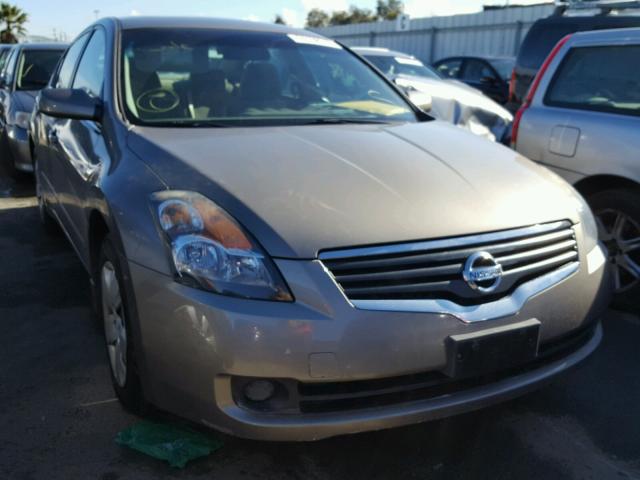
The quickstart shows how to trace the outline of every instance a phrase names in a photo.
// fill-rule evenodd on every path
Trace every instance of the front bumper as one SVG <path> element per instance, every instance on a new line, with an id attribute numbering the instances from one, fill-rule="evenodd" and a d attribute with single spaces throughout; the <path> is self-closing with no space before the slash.
<path id="1" fill-rule="evenodd" d="M 365 311 L 350 305 L 319 261 L 275 260 L 297 299 L 295 304 L 234 299 L 192 289 L 177 283 L 171 278 L 129 261 L 131 281 L 134 286 L 139 323 L 136 327 L 138 362 L 145 393 L 149 400 L 161 408 L 231 434 L 250 438 L 274 440 L 313 440 L 330 436 L 398 426 L 437 418 L 473 409 L 522 394 L 581 361 L 598 346 L 602 334 L 597 321 L 610 300 L 610 287 L 606 267 L 587 273 L 586 259 L 582 257 L 580 270 L 560 283 L 530 299 L 516 315 L 468 325 L 447 314 Z M 306 384 L 384 379 L 424 372 L 442 372 L 447 364 L 445 341 L 446 337 L 519 322 L 533 318 L 540 320 L 540 344 L 550 343 L 573 332 L 591 329 L 593 333 L 575 349 L 565 355 L 508 376 L 429 398 L 380 406 L 319 413 L 264 413 L 245 408 L 233 399 L 232 379 L 238 377 L 285 379 Z"/>
<path id="2" fill-rule="evenodd" d="M 572 368 L 591 354 L 600 344 L 602 337 L 602 326 L 598 323 L 586 342 L 570 354 L 538 368 L 533 369 L 482 385 L 460 390 L 452 394 L 443 394 L 427 399 L 380 407 L 334 413 L 311 414 L 303 416 L 279 415 L 266 415 L 249 411 L 237 405 L 230 396 L 220 395 L 218 404 L 222 411 L 232 419 L 230 426 L 225 429 L 230 433 L 247 438 L 284 441 L 304 441 L 317 440 L 333 436 L 398 427 L 437 419 L 470 411 L 514 398 L 535 389 L 552 380 L 555 376 Z M 225 392 L 229 391 L 229 377 L 220 377 L 216 383 L 216 389 Z M 202 419 L 203 424 L 220 429 L 219 425 Z"/>
<path id="3" fill-rule="evenodd" d="M 16 125 L 6 125 L 7 141 L 14 164 L 14 167 L 18 170 L 24 172 L 33 172 L 34 170 L 33 162 L 31 156 L 28 131 Z"/>

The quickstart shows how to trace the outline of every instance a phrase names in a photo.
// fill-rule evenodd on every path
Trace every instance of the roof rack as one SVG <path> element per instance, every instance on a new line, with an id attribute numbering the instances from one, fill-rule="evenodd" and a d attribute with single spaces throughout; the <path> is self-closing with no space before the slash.
<path id="1" fill-rule="evenodd" d="M 640 9 L 640 0 L 555 0 L 556 10 L 554 11 L 554 15 L 562 15 L 568 11 L 585 10 L 600 10 L 600 14 L 606 15 L 615 10 L 636 9 Z"/>

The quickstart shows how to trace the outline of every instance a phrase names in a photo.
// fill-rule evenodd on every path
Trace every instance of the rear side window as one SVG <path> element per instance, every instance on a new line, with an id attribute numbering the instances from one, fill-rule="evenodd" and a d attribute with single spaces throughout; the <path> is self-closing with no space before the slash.
<path id="1" fill-rule="evenodd" d="M 637 65 L 640 58 L 640 45 L 591 47 L 574 48 L 565 58 L 551 83 L 544 100 L 545 104 L 552 106 L 623 114 L 628 115 L 640 116 L 640 72 Z"/>
<path id="2" fill-rule="evenodd" d="M 464 81 L 479 82 L 486 78 L 490 78 L 494 79 L 495 75 L 491 68 L 484 62 L 479 60 L 472 59 L 468 59 L 465 66 L 462 78 Z"/>
<path id="3" fill-rule="evenodd" d="M 73 89 L 83 89 L 92 96 L 100 98 L 102 95 L 102 90 L 104 79 L 105 55 L 105 49 L 106 41 L 104 32 L 99 28 L 94 33 L 85 50 L 77 70 L 73 85 Z"/>
<path id="4" fill-rule="evenodd" d="M 76 64 L 88 37 L 87 33 L 76 40 L 69 48 L 60 67 L 55 84 L 55 88 L 70 88 Z"/>

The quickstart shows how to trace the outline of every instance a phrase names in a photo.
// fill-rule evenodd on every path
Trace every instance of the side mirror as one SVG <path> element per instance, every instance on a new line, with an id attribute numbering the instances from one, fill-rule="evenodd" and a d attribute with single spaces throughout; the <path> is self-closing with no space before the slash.
<path id="1" fill-rule="evenodd" d="M 415 90 L 410 92 L 409 93 L 409 97 L 412 102 L 422 110 L 426 112 L 430 111 L 432 107 L 432 96 L 423 92 Z"/>
<path id="2" fill-rule="evenodd" d="M 102 114 L 102 103 L 100 100 L 90 96 L 86 91 L 78 89 L 61 89 L 45 88 L 40 93 L 38 104 L 38 111 L 46 115 L 59 118 L 100 121 Z"/>
<path id="3" fill-rule="evenodd" d="M 3 89 L 7 87 L 7 83 L 5 78 L 4 76 L 0 76 L 0 89 Z"/>

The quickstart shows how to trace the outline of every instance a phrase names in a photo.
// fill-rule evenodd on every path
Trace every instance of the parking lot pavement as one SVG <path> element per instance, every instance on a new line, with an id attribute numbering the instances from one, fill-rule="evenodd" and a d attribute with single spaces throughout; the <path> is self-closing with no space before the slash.
<path id="1" fill-rule="evenodd" d="M 137 421 L 114 401 L 101 334 L 89 309 L 87 277 L 64 238 L 48 238 L 40 227 L 29 179 L 16 186 L 0 175 L 0 195 L 18 195 L 23 198 L 0 198 L 0 324 L 2 332 L 0 359 L 0 479 L 149 479 L 153 478 L 348 479 L 416 478 L 559 479 L 640 478 L 640 318 L 632 314 L 610 311 L 604 320 L 605 336 L 602 347 L 582 367 L 536 393 L 493 408 L 422 425 L 331 439 L 309 444 L 278 444 L 241 440 L 218 434 L 225 442 L 223 449 L 178 471 L 159 462 L 115 445 L 116 432 Z"/>

